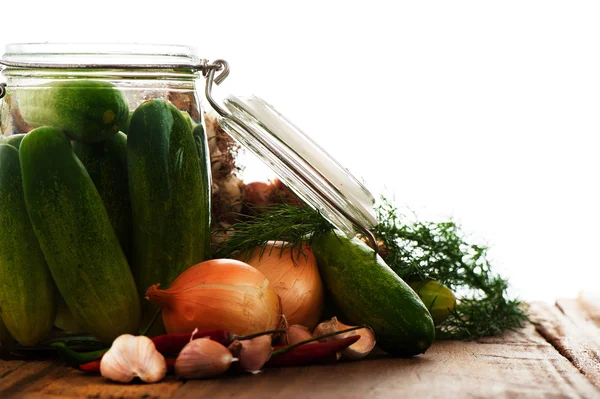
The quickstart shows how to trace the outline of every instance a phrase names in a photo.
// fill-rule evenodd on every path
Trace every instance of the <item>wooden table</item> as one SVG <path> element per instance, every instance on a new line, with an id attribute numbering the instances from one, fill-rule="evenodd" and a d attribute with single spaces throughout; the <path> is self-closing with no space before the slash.
<path id="1" fill-rule="evenodd" d="M 600 308 L 592 300 L 559 300 L 554 306 L 538 303 L 531 304 L 532 324 L 520 331 L 508 333 L 503 337 L 466 342 L 438 341 L 423 355 L 410 359 L 396 359 L 381 355 L 361 361 L 296 368 L 269 369 L 259 375 L 249 375 L 202 381 L 182 382 L 171 376 L 156 385 L 134 384 L 127 385 L 111 383 L 98 376 L 87 375 L 56 362 L 38 362 L 8 361 L 0 362 L 0 399 L 25 397 L 44 398 L 218 398 L 263 398 L 276 397 L 288 399 L 299 397 L 322 398 L 367 398 L 429 397 L 433 398 L 488 397 L 500 398 L 507 397 L 589 398 L 600 397 Z"/>

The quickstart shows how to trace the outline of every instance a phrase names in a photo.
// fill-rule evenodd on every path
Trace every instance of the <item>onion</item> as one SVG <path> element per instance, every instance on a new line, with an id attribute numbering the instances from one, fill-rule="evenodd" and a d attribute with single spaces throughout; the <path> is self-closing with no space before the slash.
<path id="1" fill-rule="evenodd" d="M 256 269 L 240 261 L 229 259 L 217 259 L 203 262 L 192 267 L 180 274 L 167 290 L 160 290 L 157 284 L 149 288 L 146 294 L 146 298 L 161 308 L 164 325 L 168 333 L 191 333 L 197 328 L 201 330 L 223 329 L 238 335 L 246 335 L 276 329 L 280 324 L 282 317 L 280 300 L 275 291 L 269 286 L 269 282 L 263 274 Z"/>
<path id="2" fill-rule="evenodd" d="M 317 325 L 320 320 L 324 303 L 324 294 L 323 285 L 319 274 L 315 257 L 309 245 L 304 244 L 300 250 L 294 250 L 292 260 L 292 249 L 287 243 L 279 242 L 269 242 L 262 255 L 257 247 L 246 262 L 263 273 L 271 283 L 274 290 L 281 298 L 282 309 L 289 325 L 299 324 L 312 329 Z"/>

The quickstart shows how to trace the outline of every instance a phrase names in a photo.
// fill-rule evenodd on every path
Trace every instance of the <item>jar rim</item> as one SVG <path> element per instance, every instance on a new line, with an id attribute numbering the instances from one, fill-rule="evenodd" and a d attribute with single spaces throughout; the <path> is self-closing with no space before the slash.
<path id="1" fill-rule="evenodd" d="M 5 52 L 0 59 L 0 64 L 10 67 L 35 68 L 173 68 L 195 69 L 202 61 L 198 56 L 195 48 L 187 45 L 159 44 L 129 43 L 14 43 L 6 45 Z"/>

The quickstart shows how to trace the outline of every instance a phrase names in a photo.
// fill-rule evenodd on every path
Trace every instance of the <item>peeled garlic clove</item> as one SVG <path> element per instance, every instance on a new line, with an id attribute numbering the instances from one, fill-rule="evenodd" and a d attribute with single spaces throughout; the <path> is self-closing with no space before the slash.
<path id="1" fill-rule="evenodd" d="M 175 373 L 182 378 L 191 379 L 198 379 L 214 377 L 223 373 L 228 370 L 232 362 L 237 361 L 228 349 L 219 343 L 206 338 L 200 338 L 192 341 L 183 348 L 176 360 L 175 365 Z"/>
<path id="2" fill-rule="evenodd" d="M 287 346 L 311 339 L 313 337 L 310 332 L 306 327 L 299 325 L 292 325 L 286 329 L 286 331 L 283 337 L 283 343 Z M 313 341 L 312 343 L 317 341 Z"/>
<path id="3" fill-rule="evenodd" d="M 355 343 L 349 347 L 342 351 L 342 356 L 347 359 L 356 360 L 362 359 L 368 355 L 373 349 L 376 343 L 375 333 L 369 328 L 365 328 L 354 331 L 356 334 L 360 335 L 360 339 Z"/>
<path id="4" fill-rule="evenodd" d="M 272 351 L 272 340 L 270 335 L 263 335 L 247 340 L 240 341 L 241 343 L 241 351 L 239 356 L 240 366 L 245 370 L 254 373 L 260 371 L 266 362 L 270 359 Z"/>
<path id="5" fill-rule="evenodd" d="M 340 339 L 355 335 L 360 335 L 360 339 L 342 352 L 343 357 L 348 359 L 355 360 L 362 359 L 370 353 L 376 344 L 376 340 L 374 332 L 369 328 L 364 328 L 355 330 L 325 338 L 319 341 L 325 342 L 337 339 Z M 313 333 L 314 337 L 344 330 L 352 327 L 339 322 L 335 316 L 330 320 L 319 324 Z"/>
<path id="6" fill-rule="evenodd" d="M 113 343 L 110 349 L 103 355 L 100 365 L 100 371 L 102 376 L 113 381 L 124 382 L 130 382 L 137 376 L 143 381 L 149 383 L 157 382 L 161 380 L 165 377 L 167 370 L 166 360 L 156 349 L 154 344 L 148 337 L 125 334 L 118 337 Z"/>

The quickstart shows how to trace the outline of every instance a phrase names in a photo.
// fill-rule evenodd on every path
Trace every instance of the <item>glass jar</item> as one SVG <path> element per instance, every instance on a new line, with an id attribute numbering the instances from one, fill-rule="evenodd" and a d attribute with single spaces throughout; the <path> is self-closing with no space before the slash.
<path id="1" fill-rule="evenodd" d="M 82 330 L 108 343 L 121 334 L 143 331 L 150 325 L 159 308 L 144 299 L 147 288 L 157 283 L 166 287 L 187 268 L 210 258 L 210 192 L 211 182 L 207 141 L 197 86 L 202 71 L 212 67 L 198 57 L 193 48 L 182 46 L 107 44 L 9 44 L 0 62 L 4 82 L 0 91 L 0 187 L 0 246 L 0 312 L 9 332 L 21 343 L 31 345 L 48 336 L 53 309 L 58 308 L 56 326 L 67 331 Z M 23 332 L 24 316 L 16 314 L 18 308 L 30 308 L 39 299 L 48 304 L 45 314 L 31 314 L 39 323 Z M 8 286 L 7 280 L 22 288 L 22 293 L 2 289 Z M 9 180 L 20 170 L 22 181 Z M 26 282 L 26 273 L 31 273 L 35 276 Z M 54 282 L 60 295 L 53 295 Z M 27 251 L 33 262 L 26 263 Z"/>
<path id="2" fill-rule="evenodd" d="M 218 60 L 211 63 L 198 57 L 191 47 L 155 45 L 9 44 L 0 62 L 5 83 L 0 88 L 0 315 L 12 335 L 18 340 L 34 343 L 47 336 L 40 324 L 36 336 L 24 338 L 16 326 L 15 308 L 34 305 L 18 301 L 38 300 L 57 310 L 56 325 L 66 331 L 82 330 L 108 343 L 121 334 L 152 329 L 150 335 L 161 331 L 157 308 L 144 299 L 147 290 L 156 283 L 166 288 L 184 270 L 210 257 L 211 184 L 208 127 L 204 121 L 198 87 L 201 75 L 206 78 L 204 96 L 218 116 L 210 128 L 217 126 L 259 158 L 302 200 L 322 213 L 334 226 L 352 236 L 360 232 L 375 250 L 377 246 L 370 229 L 377 223 L 373 210 L 374 198 L 364 186 L 309 137 L 265 101 L 257 97 L 228 97 L 221 106 L 212 97 L 213 82 L 218 85 L 230 72 L 226 61 Z M 24 265 L 37 258 L 36 278 L 25 281 L 23 274 L 4 275 L 3 264 L 14 263 L 18 251 Z M 4 172 L 4 155 L 14 160 L 12 172 L 20 170 L 23 179 L 13 181 L 13 193 L 7 193 L 9 174 Z M 23 279 L 22 292 L 37 291 L 37 295 L 16 295 L 4 282 Z M 18 233 L 2 227 L 9 222 L 19 227 Z M 58 304 L 52 302 L 55 280 Z"/>

